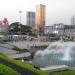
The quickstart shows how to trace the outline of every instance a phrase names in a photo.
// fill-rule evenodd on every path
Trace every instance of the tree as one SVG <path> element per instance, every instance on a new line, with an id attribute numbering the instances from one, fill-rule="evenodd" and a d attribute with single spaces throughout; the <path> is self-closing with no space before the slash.
<path id="1" fill-rule="evenodd" d="M 25 34 L 28 35 L 26 34 L 30 35 L 32 32 L 32 28 L 29 26 L 20 24 L 19 22 L 15 22 L 15 23 L 10 24 L 8 28 L 8 32 L 11 32 L 15 34 Z"/>

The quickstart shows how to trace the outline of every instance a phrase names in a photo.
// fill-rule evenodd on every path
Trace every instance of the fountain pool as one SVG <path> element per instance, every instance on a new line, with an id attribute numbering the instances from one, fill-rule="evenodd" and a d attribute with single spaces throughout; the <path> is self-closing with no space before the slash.
<path id="1" fill-rule="evenodd" d="M 36 52 L 34 56 L 33 63 L 37 64 L 41 66 L 45 65 L 43 66 L 50 65 L 67 65 L 73 67 L 71 66 L 75 66 L 75 42 L 52 42 L 48 47 L 48 48 L 43 51 L 40 50 Z"/>

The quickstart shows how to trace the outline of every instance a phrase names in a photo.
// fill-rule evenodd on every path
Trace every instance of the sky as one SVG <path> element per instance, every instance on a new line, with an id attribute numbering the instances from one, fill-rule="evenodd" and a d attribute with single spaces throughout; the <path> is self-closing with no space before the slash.
<path id="1" fill-rule="evenodd" d="M 9 21 L 9 23 L 16 22 L 18 21 L 19 23 L 20 19 L 20 15 L 19 11 L 22 11 L 21 15 L 22 19 L 21 20 L 22 24 L 24 24 L 25 26 L 26 22 L 26 12 L 29 11 L 34 11 L 35 13 L 36 9 L 36 5 L 41 4 L 47 5 L 46 6 L 46 25 L 52 25 L 56 23 L 58 23 L 71 24 L 71 18 L 74 14 L 75 16 L 75 0 L 0 0 L 0 20 L 1 20 L 5 17 L 7 17 Z"/>

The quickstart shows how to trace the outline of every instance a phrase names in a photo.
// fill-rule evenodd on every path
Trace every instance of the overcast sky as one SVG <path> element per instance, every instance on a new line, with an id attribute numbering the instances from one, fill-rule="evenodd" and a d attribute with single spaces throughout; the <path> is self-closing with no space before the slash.
<path id="1" fill-rule="evenodd" d="M 46 6 L 46 25 L 51 25 L 55 23 L 59 23 L 70 24 L 71 20 L 71 16 L 75 15 L 75 0 L 0 0 L 0 19 L 3 19 L 3 17 L 7 17 L 10 23 L 17 21 L 21 20 L 20 19 L 19 11 L 21 10 L 22 12 L 22 23 L 25 24 L 26 24 L 26 12 L 29 11 L 35 11 L 36 7 L 36 5 L 41 4 L 45 4 Z"/>

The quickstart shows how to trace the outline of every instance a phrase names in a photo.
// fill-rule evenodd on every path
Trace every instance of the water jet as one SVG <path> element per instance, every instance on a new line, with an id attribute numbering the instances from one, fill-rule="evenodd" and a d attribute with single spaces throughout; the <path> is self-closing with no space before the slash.
<path id="1" fill-rule="evenodd" d="M 75 64 L 75 42 L 62 42 L 58 41 L 60 42 L 52 42 L 44 51 L 40 51 L 42 50 L 36 52 L 34 56 L 33 63 L 41 65 L 46 65 L 44 66 L 49 65 L 62 65 L 75 66 L 74 62 Z"/>

